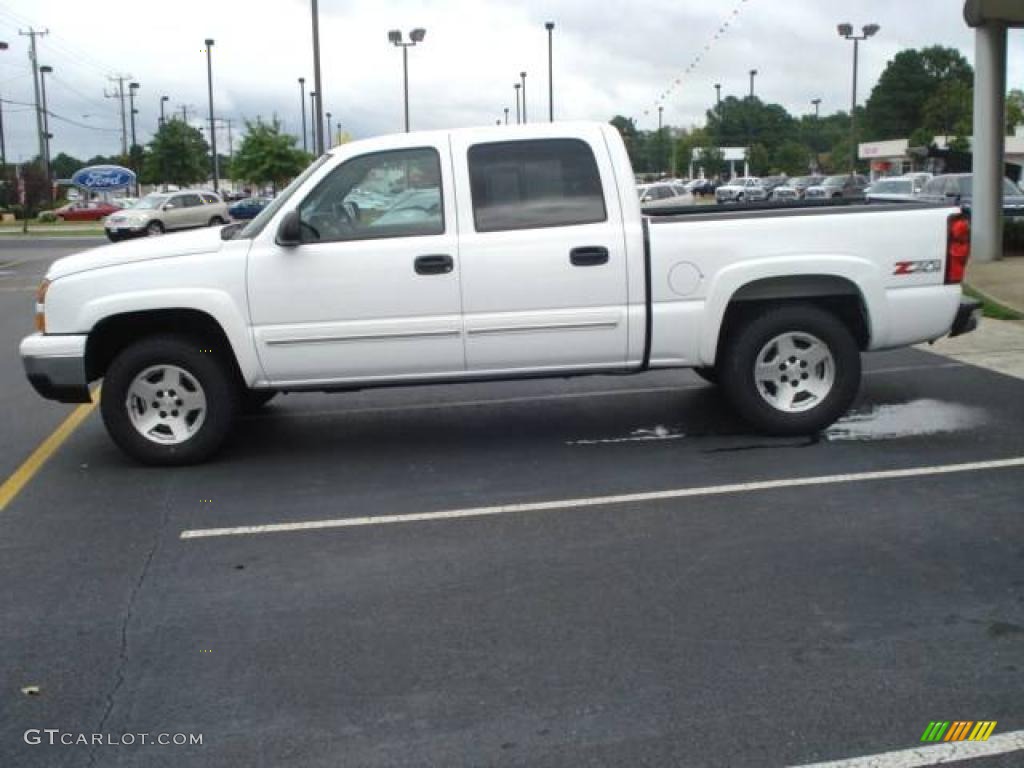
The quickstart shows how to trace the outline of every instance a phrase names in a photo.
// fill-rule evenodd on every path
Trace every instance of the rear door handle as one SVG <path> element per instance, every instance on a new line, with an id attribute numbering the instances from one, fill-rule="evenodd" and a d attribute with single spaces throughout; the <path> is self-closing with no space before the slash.
<path id="1" fill-rule="evenodd" d="M 593 266 L 605 264 L 609 261 L 609 254 L 608 249 L 602 246 L 585 246 L 573 248 L 570 252 L 570 260 L 573 266 Z"/>
<path id="2" fill-rule="evenodd" d="M 422 275 L 429 275 L 446 274 L 452 272 L 454 266 L 454 262 L 451 256 L 446 254 L 433 254 L 431 255 L 423 255 L 416 258 L 414 262 L 415 273 Z"/>

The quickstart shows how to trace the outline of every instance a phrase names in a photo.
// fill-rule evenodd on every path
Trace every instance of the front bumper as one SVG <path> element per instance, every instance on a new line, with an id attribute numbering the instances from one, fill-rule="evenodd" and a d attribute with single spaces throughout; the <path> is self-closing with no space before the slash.
<path id="1" fill-rule="evenodd" d="M 27 377 L 37 392 L 45 398 L 68 403 L 82 403 L 91 401 L 85 367 L 85 350 L 87 337 L 83 335 L 57 335 L 35 334 L 22 339 L 19 350 Z"/>
<path id="2" fill-rule="evenodd" d="M 982 315 L 982 305 L 979 301 L 966 297 L 962 297 L 950 332 L 948 337 L 956 337 L 972 331 L 976 329 Z"/>

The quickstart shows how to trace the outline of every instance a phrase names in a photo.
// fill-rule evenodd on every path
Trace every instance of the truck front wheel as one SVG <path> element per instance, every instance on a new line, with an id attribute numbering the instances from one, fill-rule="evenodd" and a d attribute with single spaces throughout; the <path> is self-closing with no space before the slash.
<path id="1" fill-rule="evenodd" d="M 861 377 L 861 363 L 858 345 L 850 330 L 833 314 L 810 304 L 771 307 L 748 322 L 728 339 L 718 371 L 727 396 L 741 416 L 753 426 L 769 434 L 780 435 L 813 434 L 829 426 L 847 411 L 857 394 Z"/>
<path id="2" fill-rule="evenodd" d="M 233 424 L 239 409 L 239 391 L 227 362 L 208 350 L 209 346 L 187 337 L 167 335 L 146 338 L 131 344 L 116 356 L 105 374 L 101 399 L 101 411 L 106 428 L 114 442 L 129 456 L 145 464 L 168 466 L 198 463 L 210 457 L 221 447 Z"/>

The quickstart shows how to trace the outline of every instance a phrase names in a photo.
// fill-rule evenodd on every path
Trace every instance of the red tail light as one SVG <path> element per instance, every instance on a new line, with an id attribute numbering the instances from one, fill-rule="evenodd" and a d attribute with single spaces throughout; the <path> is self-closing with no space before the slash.
<path id="1" fill-rule="evenodd" d="M 960 284 L 964 278 L 970 254 L 970 245 L 971 237 L 969 217 L 963 213 L 958 213 L 950 216 L 948 220 L 945 280 L 945 284 Z"/>

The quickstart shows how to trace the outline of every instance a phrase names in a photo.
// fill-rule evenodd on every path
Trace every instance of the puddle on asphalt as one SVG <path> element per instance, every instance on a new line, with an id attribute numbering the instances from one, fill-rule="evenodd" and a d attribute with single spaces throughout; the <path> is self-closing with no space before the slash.
<path id="1" fill-rule="evenodd" d="M 853 412 L 838 421 L 824 432 L 826 441 L 868 441 L 932 435 L 970 430 L 985 424 L 988 420 L 988 412 L 981 408 L 930 399 L 921 399 L 902 404 L 880 405 Z"/>

